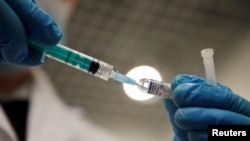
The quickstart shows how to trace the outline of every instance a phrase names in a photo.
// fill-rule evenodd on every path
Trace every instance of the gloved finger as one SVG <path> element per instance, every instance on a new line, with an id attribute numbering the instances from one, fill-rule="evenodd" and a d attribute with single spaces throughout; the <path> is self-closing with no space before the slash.
<path id="1" fill-rule="evenodd" d="M 26 57 L 28 53 L 27 42 L 23 42 L 26 41 L 26 36 L 24 28 L 21 22 L 18 17 L 8 4 L 4 1 L 0 1 L 0 46 L 1 58 L 0 63 L 4 63 L 17 62 L 21 60 Z"/>
<path id="2" fill-rule="evenodd" d="M 250 118 L 246 116 L 240 114 L 225 110 L 221 109 L 207 108 L 200 108 L 194 107 L 192 108 L 180 108 L 176 111 L 175 115 L 175 119 L 176 125 L 180 127 L 181 129 L 190 130 L 206 130 L 208 125 L 229 124 L 243 124 L 250 123 Z"/>
<path id="3" fill-rule="evenodd" d="M 27 66 L 37 66 L 42 64 L 43 62 L 41 61 L 42 55 L 42 53 L 41 53 L 35 49 L 31 48 L 29 49 L 29 53 L 26 58 L 25 58 L 17 64 L 20 64 L 18 65 Z M 45 61 L 48 59 L 46 57 L 45 60 L 42 61 Z"/>
<path id="4" fill-rule="evenodd" d="M 176 76 L 172 79 L 171 84 L 171 89 L 173 90 L 179 85 L 185 83 L 197 83 L 201 84 L 206 83 L 204 79 L 197 76 L 193 75 L 180 74 Z"/>
<path id="5" fill-rule="evenodd" d="M 188 141 L 187 134 L 188 132 L 187 131 L 180 128 L 176 125 L 174 117 L 175 113 L 177 109 L 177 108 L 171 99 L 164 99 L 164 105 L 166 109 L 168 112 L 169 118 L 172 125 L 173 130 L 175 134 L 174 141 Z"/>
<path id="6" fill-rule="evenodd" d="M 178 107 L 206 107 L 219 108 L 228 110 L 249 116 L 250 116 L 250 102 L 245 99 L 242 97 L 233 93 L 229 88 L 218 83 L 218 87 L 207 85 L 204 79 L 198 77 L 188 76 L 179 76 L 174 79 L 174 83 L 175 87 L 173 90 L 173 99 L 175 103 Z"/>
<path id="7" fill-rule="evenodd" d="M 207 141 L 208 139 L 208 134 L 207 130 L 195 130 L 188 132 L 188 137 L 189 141 Z"/>
<path id="8" fill-rule="evenodd" d="M 60 29 L 59 27 L 52 18 L 48 15 L 31 0 L 5 0 L 16 13 L 22 22 L 25 27 L 26 32 L 29 39 L 38 43 L 45 46 L 52 46 L 58 43 L 61 38 L 62 34 Z"/>
<path id="9" fill-rule="evenodd" d="M 174 141 L 189 141 L 187 137 L 183 138 L 182 136 L 178 136 L 174 135 L 173 140 Z"/>

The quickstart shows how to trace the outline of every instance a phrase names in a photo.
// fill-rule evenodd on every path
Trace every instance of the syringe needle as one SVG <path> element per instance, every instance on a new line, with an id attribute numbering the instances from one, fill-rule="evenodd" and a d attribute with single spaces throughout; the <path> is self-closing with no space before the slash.
<path id="1" fill-rule="evenodd" d="M 118 72 L 119 71 L 113 72 L 113 75 L 110 76 L 112 77 L 114 81 L 119 81 L 119 82 L 128 84 L 133 85 L 141 85 L 139 84 L 133 79 L 123 74 Z"/>

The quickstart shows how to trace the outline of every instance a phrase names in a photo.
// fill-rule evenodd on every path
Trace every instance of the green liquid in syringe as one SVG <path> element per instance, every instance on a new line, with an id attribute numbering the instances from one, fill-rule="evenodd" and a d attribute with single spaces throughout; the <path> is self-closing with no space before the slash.
<path id="1" fill-rule="evenodd" d="M 30 43 L 35 46 L 37 47 L 35 48 L 42 52 L 45 51 L 46 55 L 55 59 L 61 62 L 65 63 L 74 67 L 86 71 L 84 72 L 89 72 L 93 74 L 95 74 L 98 70 L 100 66 L 99 63 L 93 61 L 91 58 L 81 54 L 78 52 L 68 49 L 61 45 L 61 46 L 56 45 L 56 46 L 51 47 L 47 47 L 46 49 L 42 46 L 33 42 Z"/>

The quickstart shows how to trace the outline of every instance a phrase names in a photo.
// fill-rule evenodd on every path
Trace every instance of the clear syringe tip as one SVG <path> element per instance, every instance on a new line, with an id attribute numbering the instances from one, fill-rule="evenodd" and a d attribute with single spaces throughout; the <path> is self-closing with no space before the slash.
<path id="1" fill-rule="evenodd" d="M 121 73 L 120 74 L 117 70 L 116 72 L 112 71 L 111 74 L 112 72 L 111 77 L 112 77 L 114 81 L 119 81 L 119 82 L 128 84 L 133 85 L 138 85 L 138 83 L 133 79 Z"/>

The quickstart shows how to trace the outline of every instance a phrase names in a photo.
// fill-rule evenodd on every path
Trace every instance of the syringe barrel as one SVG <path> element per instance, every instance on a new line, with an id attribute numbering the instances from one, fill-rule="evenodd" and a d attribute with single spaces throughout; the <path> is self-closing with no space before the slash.
<path id="1" fill-rule="evenodd" d="M 67 47 L 63 45 L 59 44 L 56 45 L 51 47 L 45 47 L 41 45 L 31 41 L 29 41 L 29 45 L 42 53 L 46 56 L 53 59 L 70 66 L 83 71 L 100 78 L 107 81 L 110 77 L 110 73 L 112 72 L 113 68 L 113 66 L 109 64 L 92 57 L 74 50 Z M 45 60 L 41 60 L 42 62 Z M 44 58 L 43 56 L 42 59 Z"/>

